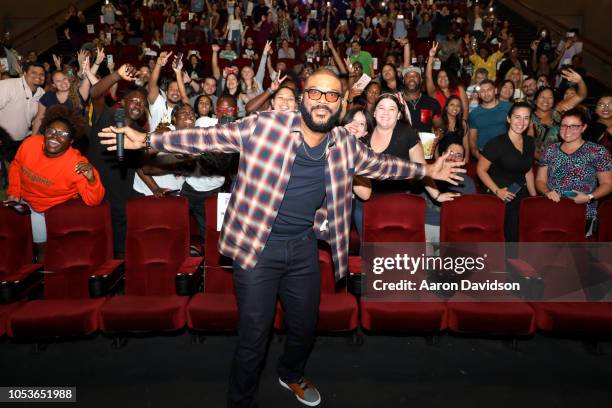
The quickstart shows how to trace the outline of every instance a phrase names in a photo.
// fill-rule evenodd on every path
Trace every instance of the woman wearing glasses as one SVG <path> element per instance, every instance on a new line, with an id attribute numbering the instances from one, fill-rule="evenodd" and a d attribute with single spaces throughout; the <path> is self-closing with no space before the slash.
<path id="1" fill-rule="evenodd" d="M 63 106 L 58 105 L 48 108 L 40 126 L 40 135 L 33 135 L 25 139 L 9 169 L 9 177 L 8 200 L 3 203 L 24 201 L 32 210 L 31 216 L 33 235 L 38 260 L 41 261 L 44 256 L 44 244 L 46 240 L 46 227 L 44 213 L 50 208 L 78 196 L 89 206 L 97 205 L 103 200 L 105 192 L 98 173 L 88 161 L 73 145 L 84 137 L 84 121 L 78 114 Z"/>
<path id="2" fill-rule="evenodd" d="M 562 115 L 560 127 L 560 135 L 563 142 L 550 145 L 544 152 L 541 159 L 536 181 L 536 189 L 554 202 L 559 202 L 562 196 L 569 198 L 578 204 L 587 203 L 586 217 L 587 221 L 587 235 L 591 235 L 597 212 L 597 201 L 612 192 L 612 159 L 609 151 L 603 146 L 584 140 L 583 133 L 587 127 L 584 112 L 579 109 L 572 109 Z"/>

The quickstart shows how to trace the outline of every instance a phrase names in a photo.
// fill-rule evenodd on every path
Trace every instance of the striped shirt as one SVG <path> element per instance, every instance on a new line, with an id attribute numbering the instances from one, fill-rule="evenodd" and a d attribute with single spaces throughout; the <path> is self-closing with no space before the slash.
<path id="1" fill-rule="evenodd" d="M 263 112 L 232 123 L 216 127 L 187 129 L 151 135 L 150 142 L 153 149 L 190 154 L 212 151 L 241 154 L 238 175 L 225 217 L 219 243 L 220 252 L 231 258 L 246 270 L 253 269 L 268 239 L 286 190 L 297 151 L 304 141 L 300 128 L 302 116 L 294 112 Z M 390 156 L 377 154 L 361 143 L 344 128 L 336 127 L 329 134 L 325 174 L 326 197 L 321 208 L 317 209 L 313 227 L 318 238 L 326 241 L 331 245 L 336 277 L 339 281 L 347 272 L 351 213 L 353 176 L 358 175 L 379 179 L 423 178 L 424 166 Z"/>

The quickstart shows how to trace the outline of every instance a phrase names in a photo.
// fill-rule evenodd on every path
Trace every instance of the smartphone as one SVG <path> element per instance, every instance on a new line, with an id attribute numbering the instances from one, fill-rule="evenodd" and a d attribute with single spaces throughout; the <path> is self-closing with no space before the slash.
<path id="1" fill-rule="evenodd" d="M 112 54 L 108 54 L 107 57 L 107 64 L 113 64 L 113 56 Z"/>
<path id="2" fill-rule="evenodd" d="M 522 188 L 522 186 L 515 182 L 508 186 L 508 191 L 516 195 Z"/>
<path id="3" fill-rule="evenodd" d="M 404 19 L 404 15 L 400 14 L 398 14 L 397 17 L 397 19 L 402 20 Z"/>
<path id="4" fill-rule="evenodd" d="M 572 198 L 577 196 L 577 193 L 573 192 L 575 191 L 567 190 L 563 190 L 561 194 L 563 197 Z"/>
<path id="5" fill-rule="evenodd" d="M 9 201 L 5 203 L 5 207 L 6 206 L 11 208 L 21 215 L 27 215 L 31 214 L 31 211 L 29 207 L 25 204 L 19 202 L 13 201 Z"/>
<path id="6" fill-rule="evenodd" d="M 542 30 L 541 35 L 540 34 L 541 38 L 545 38 L 547 33 L 547 32 L 546 30 Z"/>

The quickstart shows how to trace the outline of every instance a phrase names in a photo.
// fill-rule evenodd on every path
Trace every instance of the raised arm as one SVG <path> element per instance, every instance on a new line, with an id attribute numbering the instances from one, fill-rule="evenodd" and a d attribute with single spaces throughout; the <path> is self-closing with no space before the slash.
<path id="1" fill-rule="evenodd" d="M 411 49 L 409 41 L 407 38 L 399 40 L 401 45 L 403 42 L 403 67 L 406 68 L 410 66 L 411 66 Z"/>
<path id="2" fill-rule="evenodd" d="M 429 57 L 427 62 L 426 71 L 426 86 L 427 92 L 430 97 L 435 98 L 436 90 L 433 77 L 433 66 L 434 60 L 438 50 L 439 45 L 440 44 L 434 41 L 432 47 L 429 52 Z"/>
<path id="3" fill-rule="evenodd" d="M 189 98 L 186 91 L 183 73 L 183 64 L 182 60 L 177 60 L 176 55 L 172 65 L 173 72 L 174 71 L 178 87 L 182 102 L 189 105 Z"/>
<path id="4" fill-rule="evenodd" d="M 578 89 L 576 95 L 566 100 L 561 101 L 557 104 L 556 109 L 561 112 L 566 111 L 573 108 L 582 102 L 587 96 L 588 91 L 585 83 L 582 77 L 575 71 L 571 69 L 566 69 L 568 70 L 563 70 L 561 76 L 568 81 L 577 84 Z"/>
<path id="5" fill-rule="evenodd" d="M 327 40 L 327 44 L 332 54 L 333 59 L 338 69 L 341 74 L 348 74 L 348 71 L 346 66 L 343 60 L 334 45 L 333 42 L 329 36 L 328 36 Z"/>
<path id="6" fill-rule="evenodd" d="M 159 94 L 159 88 L 158 83 L 161 70 L 166 64 L 173 52 L 164 52 L 166 51 L 160 53 L 159 57 L 158 57 L 154 68 L 151 75 L 148 85 L 148 94 L 147 99 L 150 104 L 154 104 Z"/>
<path id="7" fill-rule="evenodd" d="M 212 62 L 211 60 L 213 77 L 214 77 L 218 82 L 221 77 L 221 72 L 218 63 L 218 54 L 220 49 L 220 45 L 214 44 L 210 47 L 212 47 Z"/>

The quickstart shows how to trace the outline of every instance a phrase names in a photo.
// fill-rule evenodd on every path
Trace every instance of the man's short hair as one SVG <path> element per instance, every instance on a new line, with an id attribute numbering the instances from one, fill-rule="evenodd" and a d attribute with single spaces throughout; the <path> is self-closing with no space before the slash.
<path id="1" fill-rule="evenodd" d="M 26 63 L 23 67 L 23 73 L 28 72 L 31 67 L 37 67 L 43 69 L 44 72 L 45 68 L 45 65 L 44 67 L 43 63 L 36 61 L 32 62 L 30 62 Z"/>
<path id="2" fill-rule="evenodd" d="M 490 79 L 487 78 L 482 81 L 481 82 L 479 85 L 481 87 L 484 85 L 489 84 L 494 87 L 495 87 L 495 82 Z"/>

